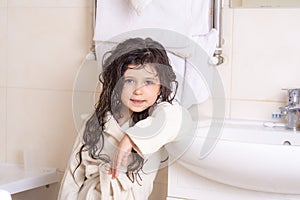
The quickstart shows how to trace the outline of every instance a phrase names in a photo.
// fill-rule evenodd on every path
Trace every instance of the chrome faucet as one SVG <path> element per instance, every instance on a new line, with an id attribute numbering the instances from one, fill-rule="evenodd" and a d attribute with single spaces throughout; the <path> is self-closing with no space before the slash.
<path id="1" fill-rule="evenodd" d="M 287 90 L 288 94 L 288 98 L 287 102 L 288 104 L 286 106 L 282 107 L 279 108 L 283 117 L 284 115 L 287 122 L 286 127 L 295 131 L 298 130 L 300 130 L 300 88 L 292 88 L 290 89 L 284 89 L 282 90 Z"/>

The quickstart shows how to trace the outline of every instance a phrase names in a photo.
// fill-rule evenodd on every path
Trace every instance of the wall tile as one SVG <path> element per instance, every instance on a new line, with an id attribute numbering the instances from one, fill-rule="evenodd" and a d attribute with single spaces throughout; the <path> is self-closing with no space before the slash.
<path id="1" fill-rule="evenodd" d="M 223 0 L 224 7 L 225 6 L 227 6 L 228 7 L 230 2 L 228 1 L 230 0 Z"/>
<path id="2" fill-rule="evenodd" d="M 77 91 L 94 92 L 96 91 L 98 86 L 99 86 L 99 76 L 100 70 L 97 70 L 100 68 L 97 61 L 93 60 L 86 60 L 88 59 L 84 60 L 77 71 L 76 77 L 74 79 L 74 90 Z"/>
<path id="3" fill-rule="evenodd" d="M 231 103 L 231 118 L 234 119 L 258 120 L 264 120 L 279 121 L 283 121 L 283 119 L 272 119 L 272 113 L 280 113 L 279 108 L 280 107 L 285 105 L 284 103 L 256 101 L 246 100 L 232 100 Z"/>
<path id="4" fill-rule="evenodd" d="M 168 168 L 166 167 L 162 168 L 158 171 L 156 178 L 155 179 L 156 184 L 157 183 L 162 183 L 163 185 L 163 183 L 167 184 L 168 178 Z"/>
<path id="5" fill-rule="evenodd" d="M 7 1 L 9 0 L 0 0 L 0 8 L 5 7 L 6 9 L 7 5 Z"/>
<path id="6" fill-rule="evenodd" d="M 70 154 L 76 135 L 77 135 L 74 126 L 72 112 L 72 107 L 71 92 L 24 89 L 12 88 L 7 89 L 7 160 L 10 162 L 15 162 L 22 163 L 24 151 L 30 152 L 32 157 L 36 159 L 34 162 L 41 166 L 57 167 L 62 170 L 64 169 L 69 159 Z"/>
<path id="7" fill-rule="evenodd" d="M 166 167 L 159 170 L 155 179 L 152 193 L 149 198 L 149 200 L 166 199 L 167 194 L 167 190 L 168 184 L 167 186 L 168 180 L 168 168 Z"/>
<path id="8" fill-rule="evenodd" d="M 77 129 L 78 130 L 80 130 L 84 123 L 84 122 L 89 115 L 95 110 L 95 106 L 97 102 L 95 96 L 99 96 L 100 95 L 95 95 L 95 93 L 91 92 L 82 92 L 74 91 L 73 93 L 72 102 L 73 112 L 74 122 Z"/>
<path id="9" fill-rule="evenodd" d="M 0 47 L 0 87 L 2 87 L 6 86 L 7 74 L 7 9 L 3 7 L 0 7 Z"/>
<path id="10" fill-rule="evenodd" d="M 215 99 L 215 101 L 213 102 L 211 98 L 208 99 L 208 100 L 200 104 L 194 105 L 192 106 L 188 109 L 190 113 L 193 120 L 209 120 L 213 118 L 219 118 L 219 117 L 223 118 L 223 117 L 228 119 L 230 116 L 230 99 L 223 99 L 221 100 L 225 102 L 219 102 L 219 99 Z M 224 113 L 221 113 L 220 111 L 216 111 L 217 107 L 218 106 L 217 103 L 222 103 L 221 105 L 223 106 L 224 104 L 225 108 Z M 215 102 L 215 106 L 213 103 Z M 222 116 L 219 115 L 222 114 Z M 215 110 L 216 112 L 214 113 Z"/>
<path id="11" fill-rule="evenodd" d="M 230 99 L 226 99 L 225 106 L 226 106 L 225 110 L 225 114 L 224 118 L 229 119 L 231 116 L 231 100 Z"/>
<path id="12" fill-rule="evenodd" d="M 84 8 L 10 8 L 8 11 L 8 85 L 15 87 L 57 89 L 70 90 L 73 86 L 73 82 L 76 72 L 89 50 L 88 42 L 91 36 L 90 35 L 89 17 L 87 15 L 88 9 Z"/>
<path id="13" fill-rule="evenodd" d="M 18 193 L 12 195 L 12 199 L 17 200 L 35 200 L 39 199 L 48 200 L 52 200 L 57 199 L 57 197 L 60 185 L 59 183 L 56 183 L 48 185 L 48 187 L 43 186 L 41 187 L 26 191 Z"/>
<path id="14" fill-rule="evenodd" d="M 91 5 L 92 0 L 41 0 L 9 0 L 8 5 L 10 7 L 86 7 Z"/>
<path id="15" fill-rule="evenodd" d="M 167 195 L 168 187 L 168 168 L 166 167 L 164 168 L 159 170 L 156 177 L 154 181 L 154 184 L 152 193 L 149 198 L 149 200 L 166 199 Z"/>
<path id="16" fill-rule="evenodd" d="M 0 162 L 5 161 L 6 157 L 5 155 L 6 151 L 6 88 L 1 88 L 0 86 Z"/>
<path id="17" fill-rule="evenodd" d="M 149 198 L 149 200 L 155 200 L 162 199 L 166 199 L 167 195 L 167 184 L 163 183 L 155 183 L 153 187 L 153 190 Z"/>
<path id="18" fill-rule="evenodd" d="M 295 44 L 300 44 L 300 20 L 300 8 L 296 9 L 236 9 L 234 19 L 233 44 L 233 58 L 232 81 L 232 97 L 239 99 L 264 100 L 270 100 L 281 101 L 285 100 L 285 92 L 280 89 L 287 86 L 300 86 L 298 71 L 300 64 L 299 56 L 300 46 Z"/>
<path id="19" fill-rule="evenodd" d="M 233 11 L 229 9 L 224 9 L 223 11 L 223 15 L 222 40 L 223 40 L 222 45 L 222 55 L 224 58 L 224 63 L 218 66 L 217 67 L 218 71 L 223 83 L 223 85 L 225 92 L 226 98 L 230 98 L 231 94 L 231 69 L 232 61 L 231 57 L 232 53 L 232 32 L 233 26 L 232 22 L 233 16 Z"/>

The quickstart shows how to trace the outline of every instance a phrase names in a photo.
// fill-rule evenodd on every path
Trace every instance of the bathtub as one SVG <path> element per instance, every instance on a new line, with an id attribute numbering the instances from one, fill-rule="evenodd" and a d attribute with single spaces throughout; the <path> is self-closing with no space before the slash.
<path id="1" fill-rule="evenodd" d="M 254 197 L 262 198 L 271 195 L 266 199 L 300 199 L 300 132 L 296 132 L 288 130 L 283 127 L 268 128 L 263 126 L 263 122 L 240 120 L 228 120 L 223 123 L 217 123 L 214 125 L 207 121 L 201 122 L 197 124 L 191 145 L 175 164 L 170 166 L 169 173 L 169 183 L 168 195 L 174 197 L 198 199 L 210 190 L 214 191 L 211 195 L 207 194 L 206 199 L 218 199 L 213 197 L 220 193 L 218 198 L 225 199 L 224 194 L 229 191 L 244 195 L 237 195 L 236 199 L 247 199 L 247 194 L 251 194 L 249 199 L 255 199 Z M 211 130 L 215 128 L 214 126 L 218 126 L 219 134 L 212 134 Z M 209 148 L 205 147 L 205 143 L 211 143 Z M 206 148 L 205 153 L 201 153 L 203 149 Z M 232 195 L 230 199 L 235 199 Z M 200 186 L 197 189 L 196 185 Z"/>
<path id="2" fill-rule="evenodd" d="M 58 177 L 57 172 L 55 168 L 47 168 L 33 169 L 35 170 L 30 169 L 26 169 L 23 165 L 10 163 L 0 163 L 0 190 L 3 190 L 9 192 L 10 194 L 14 194 L 32 189 L 43 186 L 58 182 Z"/>

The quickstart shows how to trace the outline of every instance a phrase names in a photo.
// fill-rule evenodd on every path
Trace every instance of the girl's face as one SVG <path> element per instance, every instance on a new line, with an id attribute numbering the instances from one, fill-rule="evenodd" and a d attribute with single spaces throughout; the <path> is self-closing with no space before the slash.
<path id="1" fill-rule="evenodd" d="M 156 101 L 160 93 L 160 81 L 157 75 L 157 73 L 154 67 L 148 64 L 143 67 L 133 65 L 129 65 L 127 69 L 124 74 L 124 83 L 122 92 L 121 97 L 122 104 L 125 109 L 122 109 L 124 113 L 127 109 L 129 116 L 133 112 L 141 112 L 153 105 Z"/>

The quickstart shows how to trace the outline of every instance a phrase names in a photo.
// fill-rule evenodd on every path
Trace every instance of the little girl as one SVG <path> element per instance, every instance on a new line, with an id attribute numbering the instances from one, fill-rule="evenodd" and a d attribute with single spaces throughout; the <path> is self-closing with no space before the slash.
<path id="1" fill-rule="evenodd" d="M 102 86 L 102 90 L 95 111 L 85 123 L 77 138 L 70 161 L 62 182 L 58 198 L 62 200 L 97 200 L 147 200 L 152 191 L 153 182 L 162 160 L 166 159 L 161 152 L 164 145 L 177 140 L 179 136 L 189 131 L 191 119 L 189 113 L 176 103 L 172 103 L 177 89 L 177 83 L 175 74 L 170 64 L 164 47 L 159 43 L 150 39 L 133 38 L 118 44 L 109 54 L 103 63 L 103 71 L 99 77 Z"/>

